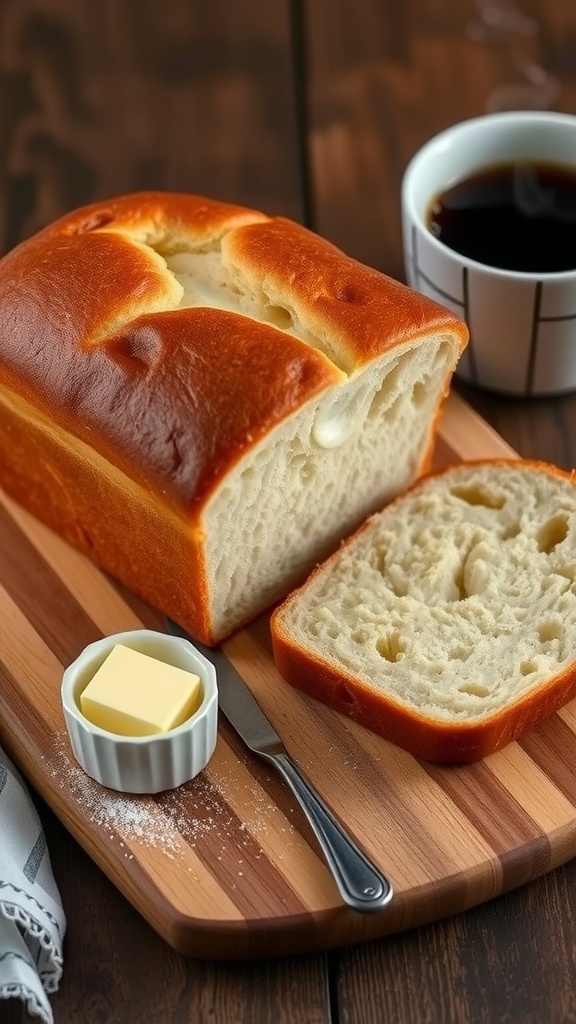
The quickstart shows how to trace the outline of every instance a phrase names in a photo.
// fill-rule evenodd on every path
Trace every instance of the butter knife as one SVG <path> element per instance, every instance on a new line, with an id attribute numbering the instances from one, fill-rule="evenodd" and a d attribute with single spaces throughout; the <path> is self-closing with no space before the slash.
<path id="1" fill-rule="evenodd" d="M 392 884 L 366 856 L 324 803 L 322 799 L 290 757 L 280 737 L 262 710 L 249 688 L 221 648 L 211 648 L 196 641 L 172 620 L 167 619 L 168 632 L 189 640 L 216 668 L 220 709 L 249 749 L 272 765 L 288 785 L 305 815 L 317 839 L 344 903 L 362 913 L 378 912 L 391 901 L 393 894 Z"/>

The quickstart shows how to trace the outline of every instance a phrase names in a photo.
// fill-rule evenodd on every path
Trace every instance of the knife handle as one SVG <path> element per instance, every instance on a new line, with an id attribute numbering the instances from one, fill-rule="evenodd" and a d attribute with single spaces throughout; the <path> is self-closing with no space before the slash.
<path id="1" fill-rule="evenodd" d="M 379 911 L 389 903 L 393 894 L 392 885 L 359 848 L 329 810 L 313 787 L 305 778 L 287 753 L 274 753 L 262 755 L 274 764 L 292 791 L 308 820 L 322 849 L 340 893 L 346 904 L 363 913 Z"/>

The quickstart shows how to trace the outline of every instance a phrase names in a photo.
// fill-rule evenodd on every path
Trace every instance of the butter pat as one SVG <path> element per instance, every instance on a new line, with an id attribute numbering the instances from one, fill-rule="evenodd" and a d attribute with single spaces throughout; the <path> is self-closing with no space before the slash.
<path id="1" fill-rule="evenodd" d="M 151 657 L 131 648 L 116 644 L 80 695 L 80 709 L 90 722 L 107 731 L 127 736 L 142 736 L 166 732 L 181 724 L 190 717 L 200 704 L 202 687 L 199 676 Z"/>

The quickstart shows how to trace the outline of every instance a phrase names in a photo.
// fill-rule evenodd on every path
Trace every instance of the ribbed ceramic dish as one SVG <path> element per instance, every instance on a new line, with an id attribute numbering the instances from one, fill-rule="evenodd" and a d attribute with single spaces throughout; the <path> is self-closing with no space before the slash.
<path id="1" fill-rule="evenodd" d="M 217 691 L 216 674 L 213 665 L 186 640 L 151 630 L 131 630 L 111 635 L 88 645 L 66 669 L 63 675 L 61 692 L 64 715 L 74 756 L 87 773 L 95 780 L 108 788 L 132 794 L 152 794 L 176 788 L 196 777 L 207 765 L 214 751 L 217 737 Z M 200 677 L 203 694 L 200 706 L 192 716 L 179 726 L 166 732 L 147 736 L 123 736 L 105 730 L 90 722 L 82 713 L 79 702 L 81 693 L 116 644 L 120 644 L 167 663 L 196 674 Z"/>

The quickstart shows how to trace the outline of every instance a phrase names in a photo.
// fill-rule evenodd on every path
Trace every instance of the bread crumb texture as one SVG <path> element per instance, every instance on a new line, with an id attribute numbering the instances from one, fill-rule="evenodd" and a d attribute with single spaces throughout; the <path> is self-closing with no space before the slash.
<path id="1" fill-rule="evenodd" d="M 429 478 L 372 519 L 280 612 L 279 629 L 307 652 L 353 678 L 437 720 L 479 721 L 565 670 L 576 660 L 576 489 L 571 477 L 537 463 L 464 465 Z"/>

